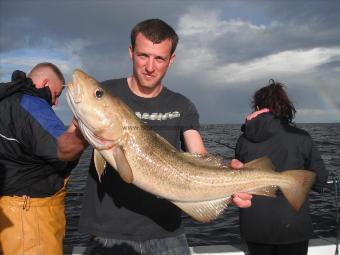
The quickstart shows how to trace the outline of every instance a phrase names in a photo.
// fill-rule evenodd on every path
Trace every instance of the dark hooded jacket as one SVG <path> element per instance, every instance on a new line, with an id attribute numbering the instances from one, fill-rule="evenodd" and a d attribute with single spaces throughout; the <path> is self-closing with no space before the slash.
<path id="1" fill-rule="evenodd" d="M 15 71 L 12 76 L 12 81 L 8 83 L 1 83 L 0 88 L 0 195 L 27 195 L 33 197 L 45 197 L 53 195 L 63 186 L 65 177 L 69 174 L 70 169 L 74 167 L 74 163 L 68 164 L 59 160 L 57 154 L 57 139 L 61 134 L 65 132 L 65 126 L 56 115 L 51 107 L 51 95 L 48 87 L 41 89 L 36 89 L 30 78 L 26 78 L 26 74 L 20 71 Z"/>
<path id="2" fill-rule="evenodd" d="M 328 174 L 326 170 L 322 159 L 309 134 L 305 131 L 295 127 L 276 118 L 270 113 L 264 113 L 259 115 L 255 118 L 245 123 L 242 128 L 243 133 L 239 138 L 235 149 L 236 158 L 243 162 L 247 162 L 263 156 L 267 156 L 272 160 L 273 164 L 278 172 L 291 169 L 308 169 L 317 173 L 315 187 L 326 183 Z M 274 244 L 284 244 L 298 242 L 309 239 L 313 233 L 312 222 L 309 213 L 309 201 L 305 202 L 301 209 L 297 213 L 292 207 L 279 191 L 276 198 L 260 196 L 254 196 L 251 208 L 240 209 L 240 225 L 242 237 L 247 241 L 252 242 Z"/>

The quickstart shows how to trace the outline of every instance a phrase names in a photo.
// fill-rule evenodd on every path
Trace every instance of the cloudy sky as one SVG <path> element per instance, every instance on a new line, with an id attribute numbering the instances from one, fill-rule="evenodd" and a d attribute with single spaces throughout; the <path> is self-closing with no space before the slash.
<path id="1" fill-rule="evenodd" d="M 250 109 L 250 99 L 255 90 L 267 84 L 268 80 L 272 78 L 285 84 L 289 94 L 297 109 L 296 122 L 340 122 L 340 1 L 334 0 L 267 1 L 263 0 L 244 1 L 190 0 L 70 0 L 0 0 L 0 82 L 8 82 L 13 70 L 20 69 L 27 72 L 38 62 L 49 61 L 59 65 L 68 80 L 73 69 L 81 68 L 100 81 L 112 78 L 126 77 L 131 74 L 131 62 L 128 56 L 129 36 L 131 28 L 140 21 L 149 18 L 161 18 L 175 28 L 180 38 L 175 63 L 169 70 L 164 82 L 167 87 L 185 95 L 195 103 L 200 113 L 202 123 L 241 123 Z M 57 113 L 66 124 L 71 120 L 71 113 L 62 95 L 62 104 L 56 108 Z"/>

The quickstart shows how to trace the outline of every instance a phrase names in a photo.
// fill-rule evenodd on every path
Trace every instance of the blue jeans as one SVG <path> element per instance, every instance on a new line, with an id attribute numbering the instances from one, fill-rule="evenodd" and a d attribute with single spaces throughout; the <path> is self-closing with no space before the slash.
<path id="1" fill-rule="evenodd" d="M 101 255 L 190 255 L 190 249 L 189 249 L 185 235 L 184 234 L 175 237 L 171 237 L 162 239 L 156 239 L 140 241 L 122 240 L 112 239 L 100 237 L 96 237 L 94 241 L 95 242 L 94 246 L 90 247 L 86 254 Z"/>

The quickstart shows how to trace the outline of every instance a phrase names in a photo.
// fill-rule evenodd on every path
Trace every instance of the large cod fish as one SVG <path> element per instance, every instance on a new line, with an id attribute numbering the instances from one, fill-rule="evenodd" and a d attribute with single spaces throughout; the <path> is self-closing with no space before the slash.
<path id="1" fill-rule="evenodd" d="M 94 148 L 94 160 L 99 179 L 103 173 L 107 162 L 116 169 L 123 180 L 136 186 L 161 198 L 167 199 L 198 221 L 206 222 L 217 218 L 227 206 L 232 195 L 239 192 L 243 192 L 274 197 L 278 187 L 292 206 L 297 210 L 303 205 L 315 177 L 314 172 L 303 170 L 291 170 L 280 173 L 274 171 L 271 161 L 266 157 L 255 160 L 246 164 L 244 170 L 233 170 L 224 165 L 220 159 L 211 155 L 205 156 L 181 152 L 177 150 L 163 138 L 145 126 L 130 108 L 118 98 L 110 94 L 93 78 L 77 68 L 73 74 L 73 81 L 67 86 L 67 98 L 69 105 L 78 121 L 80 129 L 85 138 Z"/>

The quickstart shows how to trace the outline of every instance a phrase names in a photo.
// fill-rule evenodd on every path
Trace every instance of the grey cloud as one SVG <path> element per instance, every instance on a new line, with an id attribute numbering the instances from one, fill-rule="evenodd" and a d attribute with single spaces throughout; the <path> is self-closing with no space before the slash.
<path id="1" fill-rule="evenodd" d="M 210 46 L 219 57 L 219 62 L 237 62 L 261 57 L 282 51 L 300 48 L 329 47 L 338 45 L 340 40 L 340 33 L 335 24 L 340 24 L 340 1 L 252 1 L 253 3 L 246 2 L 234 3 L 233 7 L 236 8 L 236 12 L 240 12 L 241 6 L 245 10 L 239 18 L 252 24 L 266 27 L 262 30 L 255 30 L 246 26 L 240 26 L 239 30 L 226 32 L 219 37 L 218 40 L 213 41 Z M 204 45 L 205 37 L 209 37 L 209 34 L 196 35 L 192 38 L 188 37 L 188 43 L 198 44 Z M 216 10 L 222 10 L 221 13 L 229 13 L 230 5 L 227 1 L 217 7 Z M 243 14 L 254 8 L 254 12 L 253 17 Z M 220 19 L 227 20 L 236 19 L 232 16 L 226 18 L 221 14 Z M 213 8 L 206 8 L 207 12 Z"/>
<path id="2" fill-rule="evenodd" d="M 7 50 L 11 47 L 25 46 L 30 45 L 35 46 L 40 44 L 43 37 L 48 37 L 56 40 L 60 43 L 71 38 L 80 38 L 92 41 L 100 40 L 104 41 L 113 37 L 118 38 L 127 38 L 132 26 L 139 21 L 146 18 L 155 17 L 159 15 L 166 20 L 173 20 L 173 13 L 179 9 L 176 3 L 165 3 L 154 1 L 92 1 L 70 0 L 52 1 L 30 0 L 26 1 L 14 0 L 3 0 L 1 3 L 0 18 L 1 24 L 1 32 L 3 39 L 0 46 L 1 51 Z M 7 44 L 9 35 L 17 45 Z M 27 36 L 32 40 L 27 43 Z M 168 11 L 164 14 L 163 7 Z"/>
<path id="3" fill-rule="evenodd" d="M 331 59 L 331 61 L 325 64 L 319 66 L 320 70 L 329 71 L 338 71 L 336 70 L 340 71 L 340 60 L 335 59 L 333 62 Z"/>
<path id="4" fill-rule="evenodd" d="M 52 50 L 63 49 L 76 56 L 83 68 L 99 80 L 125 76 L 131 74 L 131 64 L 128 57 L 129 33 L 133 25 L 143 19 L 154 17 L 162 18 L 179 30 L 179 20 L 194 7 L 204 11 L 220 11 L 219 20 L 224 22 L 237 19 L 256 26 L 262 26 L 266 29 L 255 30 L 245 25 L 237 31 L 222 33 L 218 39 L 205 44 L 208 34 L 189 36 L 180 35 L 180 47 L 187 49 L 205 46 L 217 56 L 217 66 L 232 63 L 241 63 L 291 49 L 310 49 L 316 47 L 339 46 L 340 32 L 337 24 L 340 24 L 340 1 L 334 1 L 212 1 L 143 1 L 135 0 L 122 1 L 46 0 L 0 0 L 0 54 L 23 48 L 46 48 Z M 268 77 L 246 82 L 239 82 L 233 87 L 213 87 L 214 80 L 204 83 L 197 78 L 205 71 L 199 69 L 200 62 L 196 71 L 189 76 L 178 74 L 175 61 L 174 70 L 170 69 L 164 83 L 173 90 L 183 93 L 195 103 L 200 113 L 202 122 L 207 123 L 242 123 L 245 116 L 250 110 L 249 100 L 256 89 L 266 84 Z M 340 103 L 336 96 L 340 94 L 338 86 L 339 76 L 339 60 L 335 59 L 318 67 L 307 75 L 282 75 L 270 74 L 275 78 L 287 84 L 298 110 L 297 119 L 302 121 L 309 120 L 306 116 L 299 116 L 300 109 L 325 110 L 324 95 L 320 95 L 319 87 L 322 83 L 323 90 L 339 108 Z M 60 114 L 69 116 L 68 109 L 60 109 Z M 0 70 L 0 77 L 4 75 L 4 70 Z"/>

